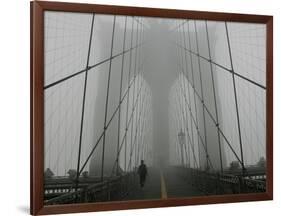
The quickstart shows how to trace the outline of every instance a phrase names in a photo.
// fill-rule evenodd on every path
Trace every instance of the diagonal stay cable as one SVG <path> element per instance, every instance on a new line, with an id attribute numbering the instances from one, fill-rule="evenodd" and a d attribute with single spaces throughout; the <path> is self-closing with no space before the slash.
<path id="1" fill-rule="evenodd" d="M 105 143 L 106 135 L 106 131 L 107 127 L 105 126 L 107 125 L 108 109 L 109 97 L 110 91 L 109 93 L 110 87 L 111 78 L 112 66 L 112 59 L 113 51 L 114 39 L 116 23 L 116 15 L 114 15 L 113 25 L 111 43 L 110 60 L 109 64 L 107 86 L 106 96 L 105 107 L 104 124 L 104 132 L 102 144 L 102 156 L 101 163 L 102 161 L 101 168 L 101 174 L 100 178 L 102 182 L 103 181 L 104 175 L 104 169 L 105 151 L 105 147 L 106 141 Z"/>
<path id="2" fill-rule="evenodd" d="M 125 142 L 124 143 L 125 139 L 125 135 L 124 135 L 120 146 L 119 147 L 117 154 L 119 156 L 122 150 L 123 146 Z M 113 166 L 111 174 L 111 178 L 112 177 L 115 167 L 116 166 L 118 162 L 117 157 L 116 159 Z M 127 125 L 125 131 L 127 131 L 127 130 L 130 125 Z M 144 106 L 145 104 L 143 100 L 142 107 L 143 108 Z M 140 111 L 142 114 L 143 110 L 143 109 Z M 137 120 L 140 121 L 140 118 Z"/>
<path id="3" fill-rule="evenodd" d="M 193 115 L 192 114 L 191 108 L 189 103 L 187 101 L 186 94 L 184 93 L 183 94 L 185 101 L 185 102 L 188 106 L 189 112 L 191 112 L 191 116 L 194 123 L 195 124 L 198 135 L 198 137 L 199 137 L 203 148 L 205 152 L 205 154 L 208 154 L 207 151 L 206 147 L 204 143 L 204 141 L 201 134 L 200 133 L 199 128 Z M 207 157 L 207 162 L 208 160 L 210 164 L 213 169 L 213 167 L 212 162 L 210 158 L 211 157 Z M 181 91 L 184 92 L 183 88 L 182 87 L 180 84 Z"/>
<path id="4" fill-rule="evenodd" d="M 231 70 L 232 69 L 229 69 L 222 65 L 216 62 L 214 62 L 214 61 L 196 53 L 193 51 L 187 48 L 185 48 L 181 45 L 177 43 L 176 44 L 176 45 L 184 49 L 192 54 L 196 56 L 198 56 L 206 61 L 211 63 L 230 73 L 235 75 L 236 76 L 249 82 L 252 84 L 253 84 L 265 90 L 266 90 L 266 87 L 246 77 L 236 72 Z"/>
<path id="5" fill-rule="evenodd" d="M 235 103 L 236 113 L 237 121 L 237 125 L 238 133 L 239 137 L 240 151 L 242 166 L 242 170 L 243 176 L 245 173 L 245 166 L 244 162 L 243 147 L 241 132 L 240 119 L 238 103 L 238 98 L 237 94 L 235 78 L 234 73 L 232 73 L 233 88 Z M 225 24 L 226 33 L 228 48 L 230 61 L 231 65 L 231 71 L 234 71 L 233 61 L 232 58 L 232 54 L 230 42 L 227 23 L 226 21 Z"/>
<path id="6" fill-rule="evenodd" d="M 129 60 L 129 64 L 128 81 L 128 86 L 127 90 L 128 92 L 127 96 L 126 113 L 125 122 L 126 128 L 125 133 L 123 138 L 125 139 L 125 170 L 126 172 L 127 156 L 127 135 L 128 127 L 127 129 L 128 121 L 128 116 L 130 100 L 130 85 L 131 74 L 132 56 L 132 52 L 130 52 Z M 131 48 L 133 46 L 134 24 L 134 19 L 132 19 L 131 34 L 131 39 L 130 44 Z"/>
<path id="7" fill-rule="evenodd" d="M 212 83 L 213 97 L 215 109 L 215 115 L 216 119 L 215 122 L 217 122 L 217 131 L 218 143 L 219 151 L 220 161 L 220 165 L 221 173 L 223 173 L 224 169 L 223 170 L 222 153 L 221 140 L 219 128 L 218 129 L 219 123 L 218 108 L 217 104 L 217 100 L 215 84 L 214 77 L 213 67 L 211 61 L 209 61 L 210 71 L 210 72 Z M 208 25 L 206 20 L 205 19 L 205 24 L 206 36 L 208 48 L 208 56 L 210 60 L 212 59 L 211 54 L 210 42 L 208 29 Z"/>
<path id="8" fill-rule="evenodd" d="M 205 104 L 203 104 L 203 105 L 213 122 L 215 124 L 219 131 L 221 133 L 225 140 L 228 145 L 238 161 L 242 166 L 242 162 L 238 155 L 235 151 L 227 138 L 224 133 L 221 129 L 219 125 L 219 123 L 218 125 L 215 119 L 212 115 L 208 108 L 207 108 Z M 200 96 L 195 89 L 193 89 L 200 101 L 202 101 L 200 97 Z M 193 123 L 195 120 L 193 116 L 192 114 L 191 118 L 192 116 Z M 190 82 L 189 79 L 188 81 Z M 202 138 L 201 135 L 200 137 Z"/>
<path id="9" fill-rule="evenodd" d="M 108 61 L 112 60 L 131 51 L 132 50 L 136 49 L 138 47 L 143 45 L 143 43 L 142 43 L 119 53 L 114 55 L 111 57 L 105 59 L 93 65 L 86 67 L 86 68 L 72 74 L 68 76 L 58 80 L 43 87 L 44 89 L 45 90 L 46 90 L 63 82 L 72 78 L 76 76 L 92 69 L 102 64 L 107 62 Z"/>
<path id="10" fill-rule="evenodd" d="M 111 121 L 114 118 L 112 117 L 111 116 L 111 120 L 109 120 L 105 128 L 106 128 L 101 134 L 97 140 L 94 146 L 88 156 L 83 164 L 82 168 L 80 169 L 79 173 L 82 173 L 83 171 L 83 170 L 91 157 L 95 151 L 99 144 L 99 143 L 103 137 L 105 133 L 105 132 L 109 125 Z M 129 119 L 128 124 L 130 124 L 131 120 L 133 115 L 131 114 Z M 135 110 L 136 102 L 133 107 L 132 112 Z M 132 86 L 133 82 L 133 80 L 131 83 Z M 137 98 L 139 96 L 139 92 L 138 94 Z M 117 113 L 117 112 L 118 111 L 114 112 Z M 141 89 L 140 90 L 141 92 Z"/>
<path id="11" fill-rule="evenodd" d="M 78 153 L 76 178 L 75 183 L 76 181 L 75 187 L 76 192 L 78 190 L 79 178 L 79 174 L 81 155 L 82 137 L 83 133 L 84 119 L 84 113 L 86 96 L 87 86 L 88 70 L 86 70 L 84 82 L 84 86 L 82 104 L 82 110 L 80 126 L 80 132 L 78 148 Z M 87 63 L 86 68 L 88 67 L 90 56 L 91 51 L 91 47 L 93 31 L 94 26 L 95 14 L 93 14 L 92 17 L 91 27 L 90 34 L 88 52 L 87 59 Z"/>
<path id="12" fill-rule="evenodd" d="M 193 157 L 194 161 L 192 162 L 194 162 L 197 169 L 199 168 L 199 165 L 198 164 L 196 154 L 195 156 L 194 142 L 192 142 L 191 149 L 192 149 Z M 177 116 L 181 115 L 180 114 L 180 108 L 176 109 L 178 110 L 178 115 Z M 178 91 L 176 89 L 176 96 L 179 97 L 178 95 Z M 177 103 L 178 103 L 177 97 L 176 99 Z M 178 107 L 181 107 L 179 104 Z M 178 121 L 179 123 L 179 120 Z"/>
<path id="13" fill-rule="evenodd" d="M 206 153 L 207 163 L 207 167 L 209 166 L 208 163 L 209 154 L 208 153 L 208 142 L 206 128 L 206 127 L 205 110 L 203 106 L 203 118 L 204 132 Z M 197 57 L 199 70 L 200 83 L 201 91 L 202 104 L 206 103 L 205 102 L 203 86 L 202 76 L 201 65 L 200 59 L 201 58 Z M 198 54 L 199 54 L 198 35 L 196 21 L 194 21 L 195 29 L 196 42 L 196 46 Z"/>
<path id="14" fill-rule="evenodd" d="M 122 101 L 122 94 L 123 82 L 124 64 L 124 55 L 122 55 L 121 68 L 120 84 L 119 95 L 119 104 L 121 107 Z M 120 143 L 120 132 L 121 122 L 121 108 L 119 108 L 118 111 L 118 129 L 117 146 L 117 153 L 118 151 Z M 126 34 L 127 26 L 127 15 L 125 18 L 125 23 L 123 39 L 123 52 L 125 49 Z M 117 154 L 117 158 L 118 162 L 116 163 L 119 163 L 119 155 Z M 117 166 L 116 173 L 118 176 L 118 168 Z"/>

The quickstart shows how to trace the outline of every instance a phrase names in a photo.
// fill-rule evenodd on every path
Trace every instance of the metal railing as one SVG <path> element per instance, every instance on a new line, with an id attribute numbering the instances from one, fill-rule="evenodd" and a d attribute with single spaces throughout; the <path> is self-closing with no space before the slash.
<path id="1" fill-rule="evenodd" d="M 52 188 L 52 193 L 49 187 L 45 187 L 45 205 L 64 204 L 76 203 L 97 202 L 108 201 L 121 200 L 128 195 L 129 191 L 136 186 L 136 173 L 130 172 L 123 175 L 118 176 L 107 179 L 103 181 L 96 182 L 92 184 L 82 184 L 78 186 L 78 188 L 69 185 L 64 187 L 62 185 L 58 188 Z M 48 199 L 47 197 L 52 197 L 53 194 L 53 198 Z"/>
<path id="2" fill-rule="evenodd" d="M 247 176 L 237 175 L 230 173 L 225 173 L 221 174 L 220 172 L 210 171 L 206 171 L 198 169 L 177 166 L 173 168 L 179 169 L 180 177 L 185 179 L 187 183 L 192 185 L 195 188 L 204 194 L 209 195 L 229 194 L 248 193 L 259 193 L 266 192 L 266 173 L 258 172 L 254 173 L 254 172 L 249 173 Z"/>
<path id="3" fill-rule="evenodd" d="M 226 194 L 249 193 L 253 193 L 266 192 L 266 178 L 260 178 L 258 179 L 252 176 L 245 176 L 229 174 L 224 174 L 199 170 L 193 169 L 187 169 L 187 171 L 190 176 L 191 184 L 198 189 L 208 195 L 213 194 Z M 265 177 L 265 173 L 264 175 L 258 174 L 258 177 Z"/>

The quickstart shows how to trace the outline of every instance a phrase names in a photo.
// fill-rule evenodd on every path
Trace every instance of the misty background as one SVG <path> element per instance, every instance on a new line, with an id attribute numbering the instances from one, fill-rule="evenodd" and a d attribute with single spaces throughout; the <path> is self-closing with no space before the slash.
<path id="1" fill-rule="evenodd" d="M 241 160 L 241 145 L 242 143 L 244 164 L 248 166 L 256 164 L 261 157 L 265 157 L 265 52 L 265 25 L 261 24 L 203 21 L 106 15 L 58 12 L 45 12 L 45 66 L 44 77 L 45 91 L 44 98 L 45 102 L 44 145 L 45 151 L 44 166 L 51 169 L 56 176 L 66 176 L 70 169 L 76 169 L 79 160 L 79 167 L 93 176 L 105 175 L 109 176 L 118 172 L 134 170 L 143 158 L 148 166 L 160 167 L 184 164 L 190 167 L 204 169 L 211 163 L 213 170 L 226 169 L 232 161 Z M 235 74 L 235 81 L 240 124 L 240 134 L 237 119 L 237 110 L 234 93 L 233 70 Z M 180 157 L 179 133 L 184 135 L 183 141 L 186 154 Z"/>

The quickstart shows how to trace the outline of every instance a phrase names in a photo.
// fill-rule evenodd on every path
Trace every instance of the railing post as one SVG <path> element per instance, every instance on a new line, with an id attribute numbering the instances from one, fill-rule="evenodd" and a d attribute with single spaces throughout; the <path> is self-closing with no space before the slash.
<path id="1" fill-rule="evenodd" d="M 88 197 L 87 194 L 88 196 L 87 190 L 88 192 L 88 187 L 87 186 L 83 188 L 82 197 L 83 202 L 88 202 Z"/>
<path id="2" fill-rule="evenodd" d="M 110 191 L 110 183 L 107 179 L 106 183 L 107 187 L 107 200 L 109 201 L 111 198 L 110 194 L 111 196 Z"/>
<path id="3" fill-rule="evenodd" d="M 220 194 L 220 174 L 218 173 L 216 173 L 216 194 Z"/>
<path id="4" fill-rule="evenodd" d="M 244 181 L 243 176 L 239 176 L 239 193 L 242 193 L 247 192 L 245 189 Z"/>

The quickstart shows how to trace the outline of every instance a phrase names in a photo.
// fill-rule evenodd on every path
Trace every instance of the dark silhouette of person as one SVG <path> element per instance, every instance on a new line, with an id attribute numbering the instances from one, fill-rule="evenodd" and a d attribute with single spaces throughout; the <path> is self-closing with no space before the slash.
<path id="1" fill-rule="evenodd" d="M 145 164 L 144 165 L 144 160 L 141 160 L 141 164 L 138 168 L 138 174 L 140 178 L 140 186 L 143 187 L 144 185 L 147 173 L 147 168 Z"/>

